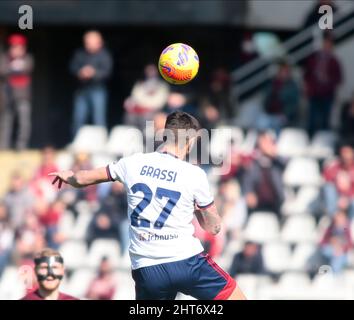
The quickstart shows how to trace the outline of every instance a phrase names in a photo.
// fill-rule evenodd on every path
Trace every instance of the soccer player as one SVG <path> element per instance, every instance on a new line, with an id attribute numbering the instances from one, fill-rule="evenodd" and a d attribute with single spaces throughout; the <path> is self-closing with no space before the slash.
<path id="1" fill-rule="evenodd" d="M 204 300 L 219 299 L 245 299 L 236 282 L 207 255 L 203 253 L 203 248 L 199 240 L 193 236 L 194 230 L 192 223 L 194 212 L 202 227 L 215 236 L 220 230 L 221 222 L 210 191 L 206 174 L 202 169 L 185 161 L 183 161 L 191 149 L 198 135 L 191 136 L 186 139 L 179 139 L 181 132 L 189 130 L 196 132 L 200 129 L 198 121 L 188 113 L 177 111 L 167 117 L 165 125 L 165 133 L 172 133 L 173 139 L 167 139 L 159 151 L 145 154 L 139 153 L 123 158 L 104 167 L 90 170 L 74 172 L 70 171 L 54 172 L 49 175 L 54 176 L 53 185 L 57 182 L 59 189 L 64 182 L 78 188 L 107 181 L 119 181 L 123 183 L 127 192 L 128 202 L 128 212 L 130 219 L 130 246 L 129 251 L 132 264 L 132 275 L 136 285 L 136 299 L 174 299 L 179 292 Z"/>
<path id="2" fill-rule="evenodd" d="M 66 294 L 60 292 L 59 287 L 62 279 L 64 275 L 64 262 L 62 257 L 59 252 L 56 251 L 49 248 L 46 248 L 36 255 L 34 260 L 35 266 L 35 272 L 38 282 L 39 288 L 29 293 L 20 300 L 78 300 L 78 299 Z"/>

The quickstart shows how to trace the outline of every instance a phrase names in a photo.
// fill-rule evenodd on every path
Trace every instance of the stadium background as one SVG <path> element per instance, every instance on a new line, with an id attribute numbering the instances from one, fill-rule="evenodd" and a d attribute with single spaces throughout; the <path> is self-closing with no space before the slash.
<path id="1" fill-rule="evenodd" d="M 241 251 L 247 240 L 258 243 L 266 270 L 236 274 L 237 281 L 250 299 L 292 299 L 353 298 L 354 266 L 353 250 L 346 251 L 344 267 L 333 276 L 329 262 L 309 267 L 309 262 L 321 246 L 321 240 L 332 219 L 322 208 L 322 189 L 326 182 L 321 172 L 336 156 L 336 144 L 344 141 L 340 114 L 342 105 L 351 99 L 354 86 L 352 60 L 353 54 L 353 4 L 349 1 L 336 1 L 338 21 L 332 33 L 335 44 L 334 50 L 342 67 L 343 79 L 336 95 L 330 129 L 310 135 L 307 131 L 308 100 L 305 94 L 303 76 L 307 58 L 317 48 L 323 36 L 316 22 L 305 29 L 304 22 L 318 1 L 249 1 L 145 1 L 28 1 L 34 12 L 34 30 L 22 31 L 17 28 L 19 1 L 3 1 L 0 5 L 0 52 L 4 53 L 7 45 L 6 40 L 11 33 L 21 33 L 27 36 L 29 52 L 34 56 L 32 115 L 32 132 L 28 149 L 19 151 L 12 149 L 0 151 L 0 196 L 11 219 L 11 203 L 6 199 L 14 173 L 24 178 L 24 190 L 31 191 L 43 188 L 33 182 L 41 162 L 43 149 L 49 144 L 55 148 L 55 162 L 61 168 L 70 168 L 76 155 L 76 165 L 101 165 L 119 156 L 119 152 L 103 148 L 108 141 L 127 141 L 127 136 L 114 136 L 112 128 L 124 124 L 124 103 L 137 79 L 141 77 L 145 65 L 156 62 L 161 50 L 172 42 L 186 42 L 196 49 L 201 61 L 201 68 L 197 78 L 189 85 L 178 89 L 178 94 L 185 94 L 211 128 L 225 127 L 233 129 L 235 146 L 245 161 L 253 156 L 257 137 L 255 122 L 263 107 L 266 86 L 273 77 L 279 57 L 292 63 L 292 73 L 300 89 L 298 107 L 300 111 L 297 124 L 280 128 L 268 128 L 277 136 L 278 154 L 290 158 L 283 173 L 284 200 L 281 205 L 280 221 L 275 214 L 245 210 L 246 217 L 237 217 L 236 209 L 232 225 L 236 228 L 213 243 L 204 237 L 205 243 L 221 266 L 229 270 L 234 255 Z M 113 276 L 107 280 L 116 284 L 113 299 L 134 299 L 134 288 L 126 255 L 119 256 L 121 242 L 101 234 L 90 246 L 86 245 L 88 227 L 96 215 L 100 197 L 108 194 L 106 190 L 91 190 L 92 194 L 76 196 L 76 201 L 51 199 L 46 205 L 59 212 L 54 228 L 59 235 L 54 241 L 64 256 L 68 270 L 62 291 L 84 298 L 102 257 L 108 256 L 113 266 Z M 114 60 L 112 75 L 108 82 L 107 139 L 103 133 L 101 143 L 87 143 L 88 136 L 82 135 L 73 141 L 70 132 L 72 120 L 73 96 L 76 85 L 74 77 L 69 73 L 69 62 L 75 49 L 81 46 L 83 32 L 97 28 L 102 34 Z M 31 251 L 45 245 L 45 241 L 31 239 L 50 229 L 40 216 L 41 209 L 32 208 L 25 227 L 12 228 L 1 229 L 0 255 L 6 263 L 0 277 L 0 299 L 18 299 L 25 289 L 17 269 L 28 262 Z M 230 185 L 219 185 L 218 169 L 210 167 L 208 173 L 221 205 L 229 198 L 236 208 L 246 201 L 238 174 L 232 175 Z M 224 85 L 221 100 L 213 101 L 218 116 L 210 121 L 200 105 L 200 100 L 211 93 L 211 84 L 218 81 Z M 211 152 L 218 153 L 227 142 L 220 135 L 212 141 Z M 253 39 L 254 51 L 242 52 L 244 42 Z M 99 140 L 100 128 L 90 127 L 94 136 Z M 22 252 L 27 241 L 35 243 Z M 87 152 L 92 160 L 87 160 L 81 151 Z M 350 229 L 353 237 L 354 226 L 351 222 Z"/>

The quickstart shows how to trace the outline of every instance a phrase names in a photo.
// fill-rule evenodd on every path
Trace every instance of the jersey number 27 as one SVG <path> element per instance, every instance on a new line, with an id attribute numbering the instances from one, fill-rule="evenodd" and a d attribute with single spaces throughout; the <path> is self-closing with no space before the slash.
<path id="1" fill-rule="evenodd" d="M 143 183 L 137 183 L 132 186 L 131 189 L 134 194 L 138 192 L 142 192 L 144 194 L 144 198 L 141 200 L 134 210 L 131 215 L 131 222 L 132 226 L 139 227 L 145 227 L 150 228 L 150 221 L 146 219 L 139 218 L 139 214 L 149 205 L 153 197 L 153 193 L 151 189 L 147 185 Z M 181 195 L 181 192 L 173 191 L 168 189 L 157 187 L 155 195 L 158 199 L 169 198 L 166 204 L 163 208 L 158 218 L 155 222 L 153 226 L 156 229 L 161 229 L 164 225 L 168 217 L 178 201 Z"/>

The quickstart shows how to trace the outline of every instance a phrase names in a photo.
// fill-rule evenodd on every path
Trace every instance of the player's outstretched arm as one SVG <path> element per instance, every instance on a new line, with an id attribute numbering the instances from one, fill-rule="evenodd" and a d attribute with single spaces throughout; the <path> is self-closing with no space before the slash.
<path id="1" fill-rule="evenodd" d="M 195 214 L 197 218 L 199 223 L 203 229 L 212 234 L 215 235 L 219 233 L 221 229 L 221 219 L 219 215 L 216 207 L 214 203 L 213 204 L 206 208 L 201 209 L 201 208 L 196 207 Z"/>
<path id="2" fill-rule="evenodd" d="M 105 167 L 101 167 L 103 168 L 98 168 L 90 170 L 80 170 L 75 173 L 71 170 L 56 172 L 49 173 L 49 176 L 55 177 L 52 183 L 55 185 L 58 181 L 58 188 L 60 189 L 63 183 L 68 184 L 76 188 L 80 188 L 91 185 L 100 183 L 105 182 L 111 181 L 109 178 Z"/>

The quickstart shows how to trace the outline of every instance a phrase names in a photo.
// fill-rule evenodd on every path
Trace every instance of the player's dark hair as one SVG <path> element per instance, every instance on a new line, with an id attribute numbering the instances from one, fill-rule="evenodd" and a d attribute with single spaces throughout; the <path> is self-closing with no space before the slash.
<path id="1" fill-rule="evenodd" d="M 171 130 L 176 138 L 176 142 L 177 141 L 178 135 L 180 130 L 195 130 L 195 132 L 199 132 L 197 131 L 202 128 L 201 127 L 198 120 L 196 118 L 189 114 L 185 112 L 180 111 L 177 111 L 170 113 L 167 117 L 165 125 L 165 129 L 167 130 Z M 166 136 L 165 135 L 164 140 L 166 140 Z"/>
<path id="2" fill-rule="evenodd" d="M 191 115 L 185 112 L 180 111 L 176 111 L 171 113 L 167 116 L 167 117 L 165 125 L 165 129 L 169 129 L 173 130 L 184 129 L 188 130 L 189 129 L 199 130 L 200 129 L 200 125 L 197 119 Z"/>

